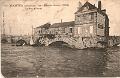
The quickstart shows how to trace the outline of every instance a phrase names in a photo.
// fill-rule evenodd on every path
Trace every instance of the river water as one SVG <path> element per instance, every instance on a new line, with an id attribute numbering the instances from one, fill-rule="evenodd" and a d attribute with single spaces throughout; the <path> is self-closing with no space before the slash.
<path id="1" fill-rule="evenodd" d="M 120 47 L 108 48 L 110 49 L 104 50 L 105 49 L 98 50 L 94 50 L 90 49 L 82 50 L 72 49 L 65 47 L 59 47 L 51 46 L 45 47 L 47 46 L 39 47 L 26 46 L 22 46 L 16 47 L 18 46 L 13 46 L 10 44 L 2 44 L 1 49 L 1 67 L 3 76 L 8 77 L 37 77 L 35 76 L 44 77 L 104 77 L 109 76 L 113 77 L 120 76 Z"/>

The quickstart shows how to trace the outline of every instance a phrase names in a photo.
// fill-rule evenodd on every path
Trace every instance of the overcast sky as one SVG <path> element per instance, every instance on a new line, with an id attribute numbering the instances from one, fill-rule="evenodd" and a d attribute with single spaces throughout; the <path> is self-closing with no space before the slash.
<path id="1" fill-rule="evenodd" d="M 11 34 L 17 35 L 24 34 L 31 34 L 32 30 L 32 25 L 35 29 L 35 27 L 39 26 L 48 22 L 53 23 L 60 22 L 62 18 L 62 20 L 63 22 L 68 21 L 73 21 L 75 17 L 74 13 L 77 11 L 78 3 L 79 1 L 83 4 L 87 1 L 88 1 L 93 4 L 96 4 L 97 7 L 97 2 L 98 0 L 1 0 L 0 3 L 2 6 L 0 8 L 0 14 L 1 18 L 4 10 L 4 13 L 6 34 L 10 34 L 10 27 L 11 29 Z M 107 11 L 108 16 L 110 20 L 110 35 L 120 35 L 120 0 L 101 0 L 102 2 L 102 9 L 106 9 Z M 35 5 L 34 7 L 35 7 L 38 8 L 34 10 L 28 9 L 28 4 L 29 5 Z M 44 4 L 53 5 L 60 5 L 58 6 L 51 6 L 47 7 L 43 6 Z M 20 6 L 15 7 L 14 4 L 20 4 Z M 0 21 L 1 23 L 0 23 L 2 27 L 2 22 L 3 21 Z M 29 7 L 34 8 L 32 7 L 34 6 L 29 6 Z M 0 19 L 1 20 L 3 20 L 3 18 Z M 63 5 L 66 4 L 68 5 Z"/>

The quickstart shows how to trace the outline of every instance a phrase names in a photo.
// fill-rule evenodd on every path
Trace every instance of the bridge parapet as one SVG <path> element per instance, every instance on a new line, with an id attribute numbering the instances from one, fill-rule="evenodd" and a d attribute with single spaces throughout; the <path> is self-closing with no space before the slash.
<path id="1" fill-rule="evenodd" d="M 109 47 L 116 46 L 120 44 L 120 36 L 110 36 L 109 39 L 108 44 L 109 42 L 108 46 L 109 44 Z"/>
<path id="2" fill-rule="evenodd" d="M 60 36 L 62 37 L 57 37 L 53 39 L 47 39 L 49 38 L 41 39 L 38 41 L 42 44 L 46 44 L 44 45 L 47 46 L 54 42 L 58 41 L 62 41 L 69 44 L 70 47 L 75 48 L 81 49 L 91 47 L 96 47 L 96 43 L 97 43 L 96 39 L 93 37 L 85 37 L 87 38 L 79 37 L 70 37 Z"/>

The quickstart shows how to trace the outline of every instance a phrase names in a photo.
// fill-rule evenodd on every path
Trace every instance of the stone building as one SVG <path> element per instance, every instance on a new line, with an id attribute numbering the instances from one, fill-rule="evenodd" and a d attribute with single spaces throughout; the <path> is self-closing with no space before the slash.
<path id="1" fill-rule="evenodd" d="M 47 37 L 49 38 L 51 35 L 51 39 L 53 36 L 53 38 L 59 36 L 66 36 L 76 38 L 81 37 L 84 43 L 84 44 L 89 45 L 84 41 L 88 41 L 90 43 L 95 43 L 94 47 L 97 46 L 101 45 L 101 44 L 105 46 L 106 45 L 107 45 L 109 34 L 109 19 L 106 13 L 106 10 L 105 9 L 101 9 L 101 1 L 98 1 L 98 7 L 97 7 L 94 5 L 93 5 L 87 1 L 84 5 L 80 5 L 82 4 L 79 2 L 79 6 L 77 12 L 75 12 L 75 21 L 65 22 L 55 23 L 51 25 L 50 23 L 47 23 L 38 27 L 37 26 L 34 30 L 34 34 L 35 42 L 37 38 L 38 39 L 42 38 Z M 91 42 L 91 39 L 95 39 L 95 41 L 93 42 Z"/>
<path id="2" fill-rule="evenodd" d="M 48 36 L 46 37 L 51 36 L 59 36 L 57 35 L 64 36 L 73 36 L 74 32 L 74 25 L 75 27 L 74 23 L 75 25 L 74 21 L 66 22 L 62 22 L 62 21 L 59 23 L 55 23 L 51 25 L 52 24 L 47 23 L 38 27 L 34 29 L 34 35 L 36 38 L 37 40 L 38 36 L 40 38 L 41 37 L 42 38 Z"/>
<path id="3" fill-rule="evenodd" d="M 92 3 L 87 2 L 82 6 L 80 5 L 78 10 L 79 11 L 75 12 L 75 23 L 74 32 L 74 36 L 90 37 L 91 36 L 95 37 L 99 40 L 96 41 L 100 42 L 104 42 L 106 43 L 108 42 L 109 32 L 109 19 L 106 13 L 106 10 L 105 9 L 101 9 L 101 1 L 98 1 L 98 9 L 96 6 L 91 4 Z"/>

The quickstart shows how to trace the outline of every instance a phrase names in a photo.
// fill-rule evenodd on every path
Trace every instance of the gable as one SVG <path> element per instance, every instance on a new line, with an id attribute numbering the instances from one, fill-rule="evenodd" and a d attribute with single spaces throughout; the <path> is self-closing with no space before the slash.
<path id="1" fill-rule="evenodd" d="M 96 7 L 90 3 L 88 2 L 86 2 L 81 8 L 80 7 L 76 13 L 81 12 L 82 12 L 90 10 L 97 9 L 97 7 Z"/>

